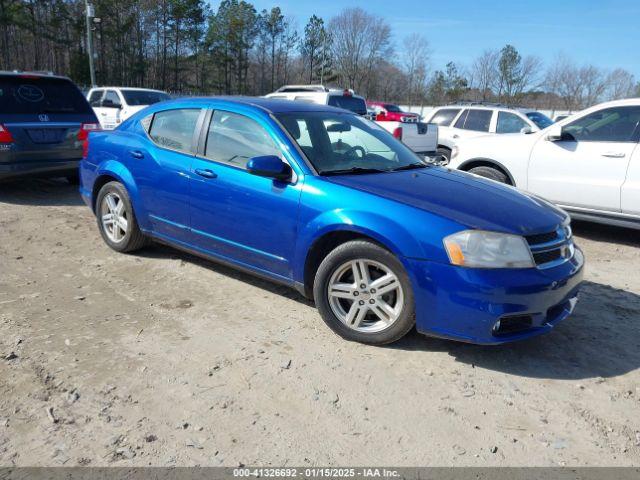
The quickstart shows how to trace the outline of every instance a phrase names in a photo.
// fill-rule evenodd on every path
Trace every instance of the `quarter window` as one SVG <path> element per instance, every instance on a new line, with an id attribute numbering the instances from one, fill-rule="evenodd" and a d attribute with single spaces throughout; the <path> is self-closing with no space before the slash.
<path id="1" fill-rule="evenodd" d="M 594 112 L 570 123 L 563 128 L 563 139 L 569 141 L 616 142 L 628 142 L 637 141 L 634 137 L 639 127 L 640 119 L 640 107 L 636 106 L 630 106 L 626 107 L 618 107 L 606 109 Z"/>
<path id="2" fill-rule="evenodd" d="M 517 115 L 508 112 L 498 111 L 498 117 L 496 129 L 496 133 L 519 133 L 523 128 L 530 127 L 530 125 Z"/>
<path id="3" fill-rule="evenodd" d="M 468 130 L 488 132 L 489 130 L 493 110 L 489 110 L 469 109 L 467 112 L 463 113 L 456 123 L 455 127 Z"/>
<path id="4" fill-rule="evenodd" d="M 459 113 L 460 109 L 441 109 L 435 113 L 435 115 L 431 118 L 430 123 L 434 123 L 440 126 L 449 126 L 457 114 Z"/>
<path id="5" fill-rule="evenodd" d="M 95 90 L 91 92 L 91 93 L 88 100 L 91 106 L 94 107 L 99 107 L 102 96 L 104 92 L 103 90 Z"/>
<path id="6" fill-rule="evenodd" d="M 265 129 L 252 119 L 238 114 L 217 110 L 212 117 L 206 143 L 205 156 L 212 160 L 245 169 L 248 161 L 253 157 L 271 155 L 280 156 L 280 150 Z"/>
<path id="7" fill-rule="evenodd" d="M 112 90 L 107 90 L 106 94 L 103 100 L 103 106 L 108 107 L 113 107 L 120 106 L 121 104 L 120 98 L 116 92 Z"/>
<path id="8" fill-rule="evenodd" d="M 163 147 L 191 154 L 193 137 L 197 122 L 201 109 L 175 109 L 158 112 L 154 115 L 149 132 L 150 137 L 154 142 Z"/>

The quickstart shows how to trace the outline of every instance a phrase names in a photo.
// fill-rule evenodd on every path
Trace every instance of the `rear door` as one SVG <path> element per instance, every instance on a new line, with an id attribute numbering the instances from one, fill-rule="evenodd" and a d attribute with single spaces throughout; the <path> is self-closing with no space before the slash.
<path id="1" fill-rule="evenodd" d="M 485 109 L 472 109 L 465 109 L 455 122 L 452 134 L 452 140 L 457 143 L 459 141 L 463 139 L 476 137 L 490 132 L 491 125 L 493 114 L 493 110 Z"/>
<path id="2" fill-rule="evenodd" d="M 189 218 L 189 172 L 197 141 L 196 137 L 204 116 L 203 110 L 199 108 L 176 108 L 159 111 L 140 122 L 148 131 L 148 141 L 132 143 L 124 153 L 127 157 L 127 164 L 138 187 L 140 198 L 150 220 L 154 233 L 161 237 L 184 242 L 188 241 Z"/>
<path id="3" fill-rule="evenodd" d="M 11 134 L 14 143 L 3 144 L 0 153 L 0 162 L 31 162 L 79 160 L 82 155 L 82 141 L 77 137 L 82 123 L 96 123 L 96 117 L 84 96 L 70 80 L 64 78 L 33 75 L 0 75 L 0 122 Z"/>

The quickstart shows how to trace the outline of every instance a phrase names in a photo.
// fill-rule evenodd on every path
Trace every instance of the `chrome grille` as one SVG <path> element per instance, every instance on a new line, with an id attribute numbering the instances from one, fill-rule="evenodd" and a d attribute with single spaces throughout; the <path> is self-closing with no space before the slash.
<path id="1" fill-rule="evenodd" d="M 530 235 L 525 237 L 530 247 L 533 258 L 536 264 L 540 268 L 548 268 L 562 263 L 570 259 L 574 253 L 574 249 L 571 229 L 569 225 L 564 225 L 558 227 L 553 231 Z"/>

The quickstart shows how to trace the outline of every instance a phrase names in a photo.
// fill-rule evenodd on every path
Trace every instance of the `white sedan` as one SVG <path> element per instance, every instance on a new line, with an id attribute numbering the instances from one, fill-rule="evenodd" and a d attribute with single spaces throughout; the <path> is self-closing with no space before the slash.
<path id="1" fill-rule="evenodd" d="M 640 228 L 640 149 L 638 145 L 640 138 L 640 98 L 603 103 L 585 110 L 545 129 L 534 133 L 478 137 L 460 142 L 453 150 L 449 167 L 466 171 L 523 189 L 552 201 L 568 211 L 576 218 L 636 228 Z"/>

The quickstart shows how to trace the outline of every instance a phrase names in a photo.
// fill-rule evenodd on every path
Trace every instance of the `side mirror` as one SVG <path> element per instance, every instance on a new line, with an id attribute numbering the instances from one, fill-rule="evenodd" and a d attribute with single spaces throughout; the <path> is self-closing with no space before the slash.
<path id="1" fill-rule="evenodd" d="M 559 141 L 562 139 L 562 126 L 558 125 L 552 125 L 547 129 L 546 136 L 545 135 L 546 140 L 554 142 Z"/>
<path id="2" fill-rule="evenodd" d="M 520 133 L 525 134 L 531 134 L 532 132 L 532 128 L 529 126 L 525 126 L 527 127 L 523 127 L 520 131 Z"/>
<path id="3" fill-rule="evenodd" d="M 284 181 L 292 180 L 292 171 L 289 165 L 284 162 L 280 157 L 273 155 L 251 157 L 246 166 L 248 172 L 254 175 Z"/>

